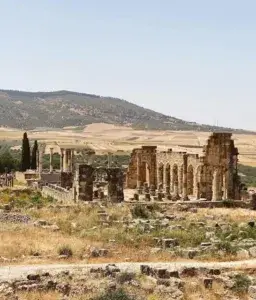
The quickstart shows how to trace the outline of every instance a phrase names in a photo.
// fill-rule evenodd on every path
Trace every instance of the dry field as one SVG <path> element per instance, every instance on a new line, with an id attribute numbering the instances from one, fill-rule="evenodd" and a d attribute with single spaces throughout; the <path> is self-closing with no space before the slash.
<path id="1" fill-rule="evenodd" d="M 158 146 L 159 150 L 166 150 L 169 148 L 179 151 L 186 151 L 196 153 L 200 153 L 202 149 L 197 147 L 205 145 L 210 133 L 204 132 L 167 131 L 152 131 L 134 130 L 128 127 L 111 125 L 102 123 L 88 125 L 84 130 L 78 130 L 69 127 L 58 131 L 34 131 L 28 132 L 29 138 L 47 142 L 48 143 L 59 143 L 75 145 L 79 144 L 86 145 L 94 149 L 98 154 L 112 152 L 122 151 L 128 154 L 133 148 L 145 145 L 154 145 Z M 236 147 L 238 147 L 240 155 L 239 157 L 240 163 L 245 165 L 256 166 L 256 135 L 238 134 L 234 134 L 233 137 L 234 138 Z M 19 141 L 23 133 L 21 130 L 13 130 L 0 128 L 0 140 L 13 141 Z"/>

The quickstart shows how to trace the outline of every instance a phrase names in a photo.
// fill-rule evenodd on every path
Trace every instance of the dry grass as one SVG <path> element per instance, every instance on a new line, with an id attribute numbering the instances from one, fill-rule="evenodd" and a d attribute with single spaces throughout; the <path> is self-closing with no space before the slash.
<path id="1" fill-rule="evenodd" d="M 224 288 L 222 284 L 213 281 L 213 284 L 212 289 L 206 289 L 201 281 L 197 279 L 187 281 L 185 287 L 184 300 L 215 300 L 232 299 L 236 299 L 245 300 L 249 299 L 247 294 L 238 294 L 240 295 L 233 294 L 233 297 L 231 298 L 232 293 Z"/>
<path id="2" fill-rule="evenodd" d="M 224 221 L 233 223 L 234 222 L 238 222 L 236 223 L 243 222 L 247 222 L 256 219 L 256 211 L 246 209 L 238 208 L 234 209 L 230 208 L 217 208 L 211 209 L 208 208 L 204 209 L 199 209 L 197 214 L 196 214 L 196 218 L 205 219 L 206 216 L 213 216 L 215 220 L 219 221 L 224 222 Z M 191 216 L 192 220 L 195 216 Z"/>
<path id="3" fill-rule="evenodd" d="M 20 293 L 19 295 L 19 299 L 22 300 L 53 300 L 60 299 L 60 294 L 55 292 L 28 292 L 26 293 Z"/>

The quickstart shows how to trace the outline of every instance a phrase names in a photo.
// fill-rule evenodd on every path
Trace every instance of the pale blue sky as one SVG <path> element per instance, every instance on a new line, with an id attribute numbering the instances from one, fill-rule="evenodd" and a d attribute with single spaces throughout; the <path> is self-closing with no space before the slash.
<path id="1" fill-rule="evenodd" d="M 108 96 L 119 97 L 143 106 L 177 117 L 202 123 L 215 124 L 256 130 L 256 0 L 94 0 L 0 0 L 0 88 L 34 91 L 48 91 L 64 89 Z"/>

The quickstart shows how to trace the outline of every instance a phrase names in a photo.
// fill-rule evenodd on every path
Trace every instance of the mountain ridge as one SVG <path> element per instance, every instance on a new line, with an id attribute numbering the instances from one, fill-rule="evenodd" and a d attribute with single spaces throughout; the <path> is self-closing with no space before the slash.
<path id="1" fill-rule="evenodd" d="M 8 90 L 0 89 L 0 126 L 5 126 L 26 129 L 33 129 L 37 127 L 41 127 L 62 128 L 66 126 L 84 126 L 93 123 L 103 122 L 111 124 L 116 124 L 130 126 L 136 129 L 171 130 L 219 131 L 224 131 L 240 133 L 256 133 L 252 131 L 207 125 L 187 121 L 174 117 L 163 114 L 116 97 L 104 96 L 65 90 L 46 92 L 34 92 L 14 90 Z"/>

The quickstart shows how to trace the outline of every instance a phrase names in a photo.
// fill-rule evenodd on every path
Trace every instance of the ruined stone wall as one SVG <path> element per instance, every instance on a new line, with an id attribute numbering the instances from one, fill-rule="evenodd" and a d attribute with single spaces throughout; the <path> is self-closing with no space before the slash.
<path id="1" fill-rule="evenodd" d="M 137 186 L 137 160 L 138 152 L 140 152 L 140 149 L 133 149 L 132 153 L 131 154 L 130 161 L 127 172 L 126 173 L 126 187 L 128 188 L 135 189 Z"/>
<path id="2" fill-rule="evenodd" d="M 78 199 L 84 201 L 92 201 L 93 199 L 93 189 L 94 173 L 94 169 L 91 165 L 83 164 L 79 164 L 78 167 Z"/>
<path id="3" fill-rule="evenodd" d="M 60 183 L 60 173 L 51 173 L 53 174 L 47 173 L 41 173 L 41 181 L 43 184 L 52 183 L 52 184 L 56 183 Z"/>
<path id="4" fill-rule="evenodd" d="M 157 153 L 157 179 L 158 185 L 162 185 L 164 189 L 173 193 L 178 194 L 182 194 L 185 198 L 187 194 L 192 196 L 197 197 L 198 193 L 198 176 L 197 176 L 200 164 L 200 160 L 198 154 L 188 154 L 185 152 L 173 152 L 171 148 L 166 151 Z"/>
<path id="5" fill-rule="evenodd" d="M 74 192 L 71 188 L 71 190 L 67 190 L 63 188 L 56 185 L 56 186 L 50 184 L 47 186 L 43 186 L 42 189 L 42 196 L 45 197 L 49 197 L 47 196 L 54 198 L 55 200 L 67 203 L 68 202 L 73 202 L 74 198 Z"/>
<path id="6" fill-rule="evenodd" d="M 118 203 L 124 201 L 124 197 L 123 186 L 124 183 L 123 178 L 123 173 L 121 169 L 119 168 L 108 168 L 110 169 L 106 169 L 108 185 L 108 197 L 111 202 Z"/>
<path id="7" fill-rule="evenodd" d="M 182 196 L 184 200 L 189 196 L 193 197 L 197 199 L 202 198 L 209 200 L 234 199 L 240 199 L 239 192 L 240 183 L 237 174 L 237 161 L 238 151 L 234 146 L 234 142 L 231 138 L 232 134 L 228 133 L 213 133 L 209 138 L 206 145 L 203 148 L 203 152 L 201 156 L 184 152 L 175 152 L 171 150 L 156 153 L 156 147 L 145 146 L 139 149 L 134 149 L 131 156 L 131 161 L 128 170 L 126 183 L 128 188 L 133 188 L 141 186 L 145 181 L 150 185 L 154 185 L 160 190 L 164 189 L 166 194 L 173 193 L 177 199 Z"/>
<path id="8" fill-rule="evenodd" d="M 208 140 L 204 148 L 204 169 L 202 179 L 203 185 L 205 186 L 206 198 L 215 200 L 224 199 L 231 199 L 240 198 L 239 192 L 237 194 L 238 187 L 240 183 L 234 179 L 238 178 L 237 177 L 237 161 L 238 153 L 237 148 L 234 147 L 234 141 L 231 139 L 232 135 L 231 133 L 213 133 Z"/>
<path id="9" fill-rule="evenodd" d="M 142 149 L 134 149 L 132 153 L 130 162 L 127 173 L 126 180 L 126 188 L 134 188 L 144 184 L 145 182 L 149 185 L 154 185 L 155 187 L 157 183 L 156 176 L 156 146 L 142 146 Z"/>
<path id="10" fill-rule="evenodd" d="M 66 188 L 72 188 L 73 184 L 74 177 L 73 173 L 69 172 L 61 172 L 60 177 L 60 183 L 61 187 Z"/>

